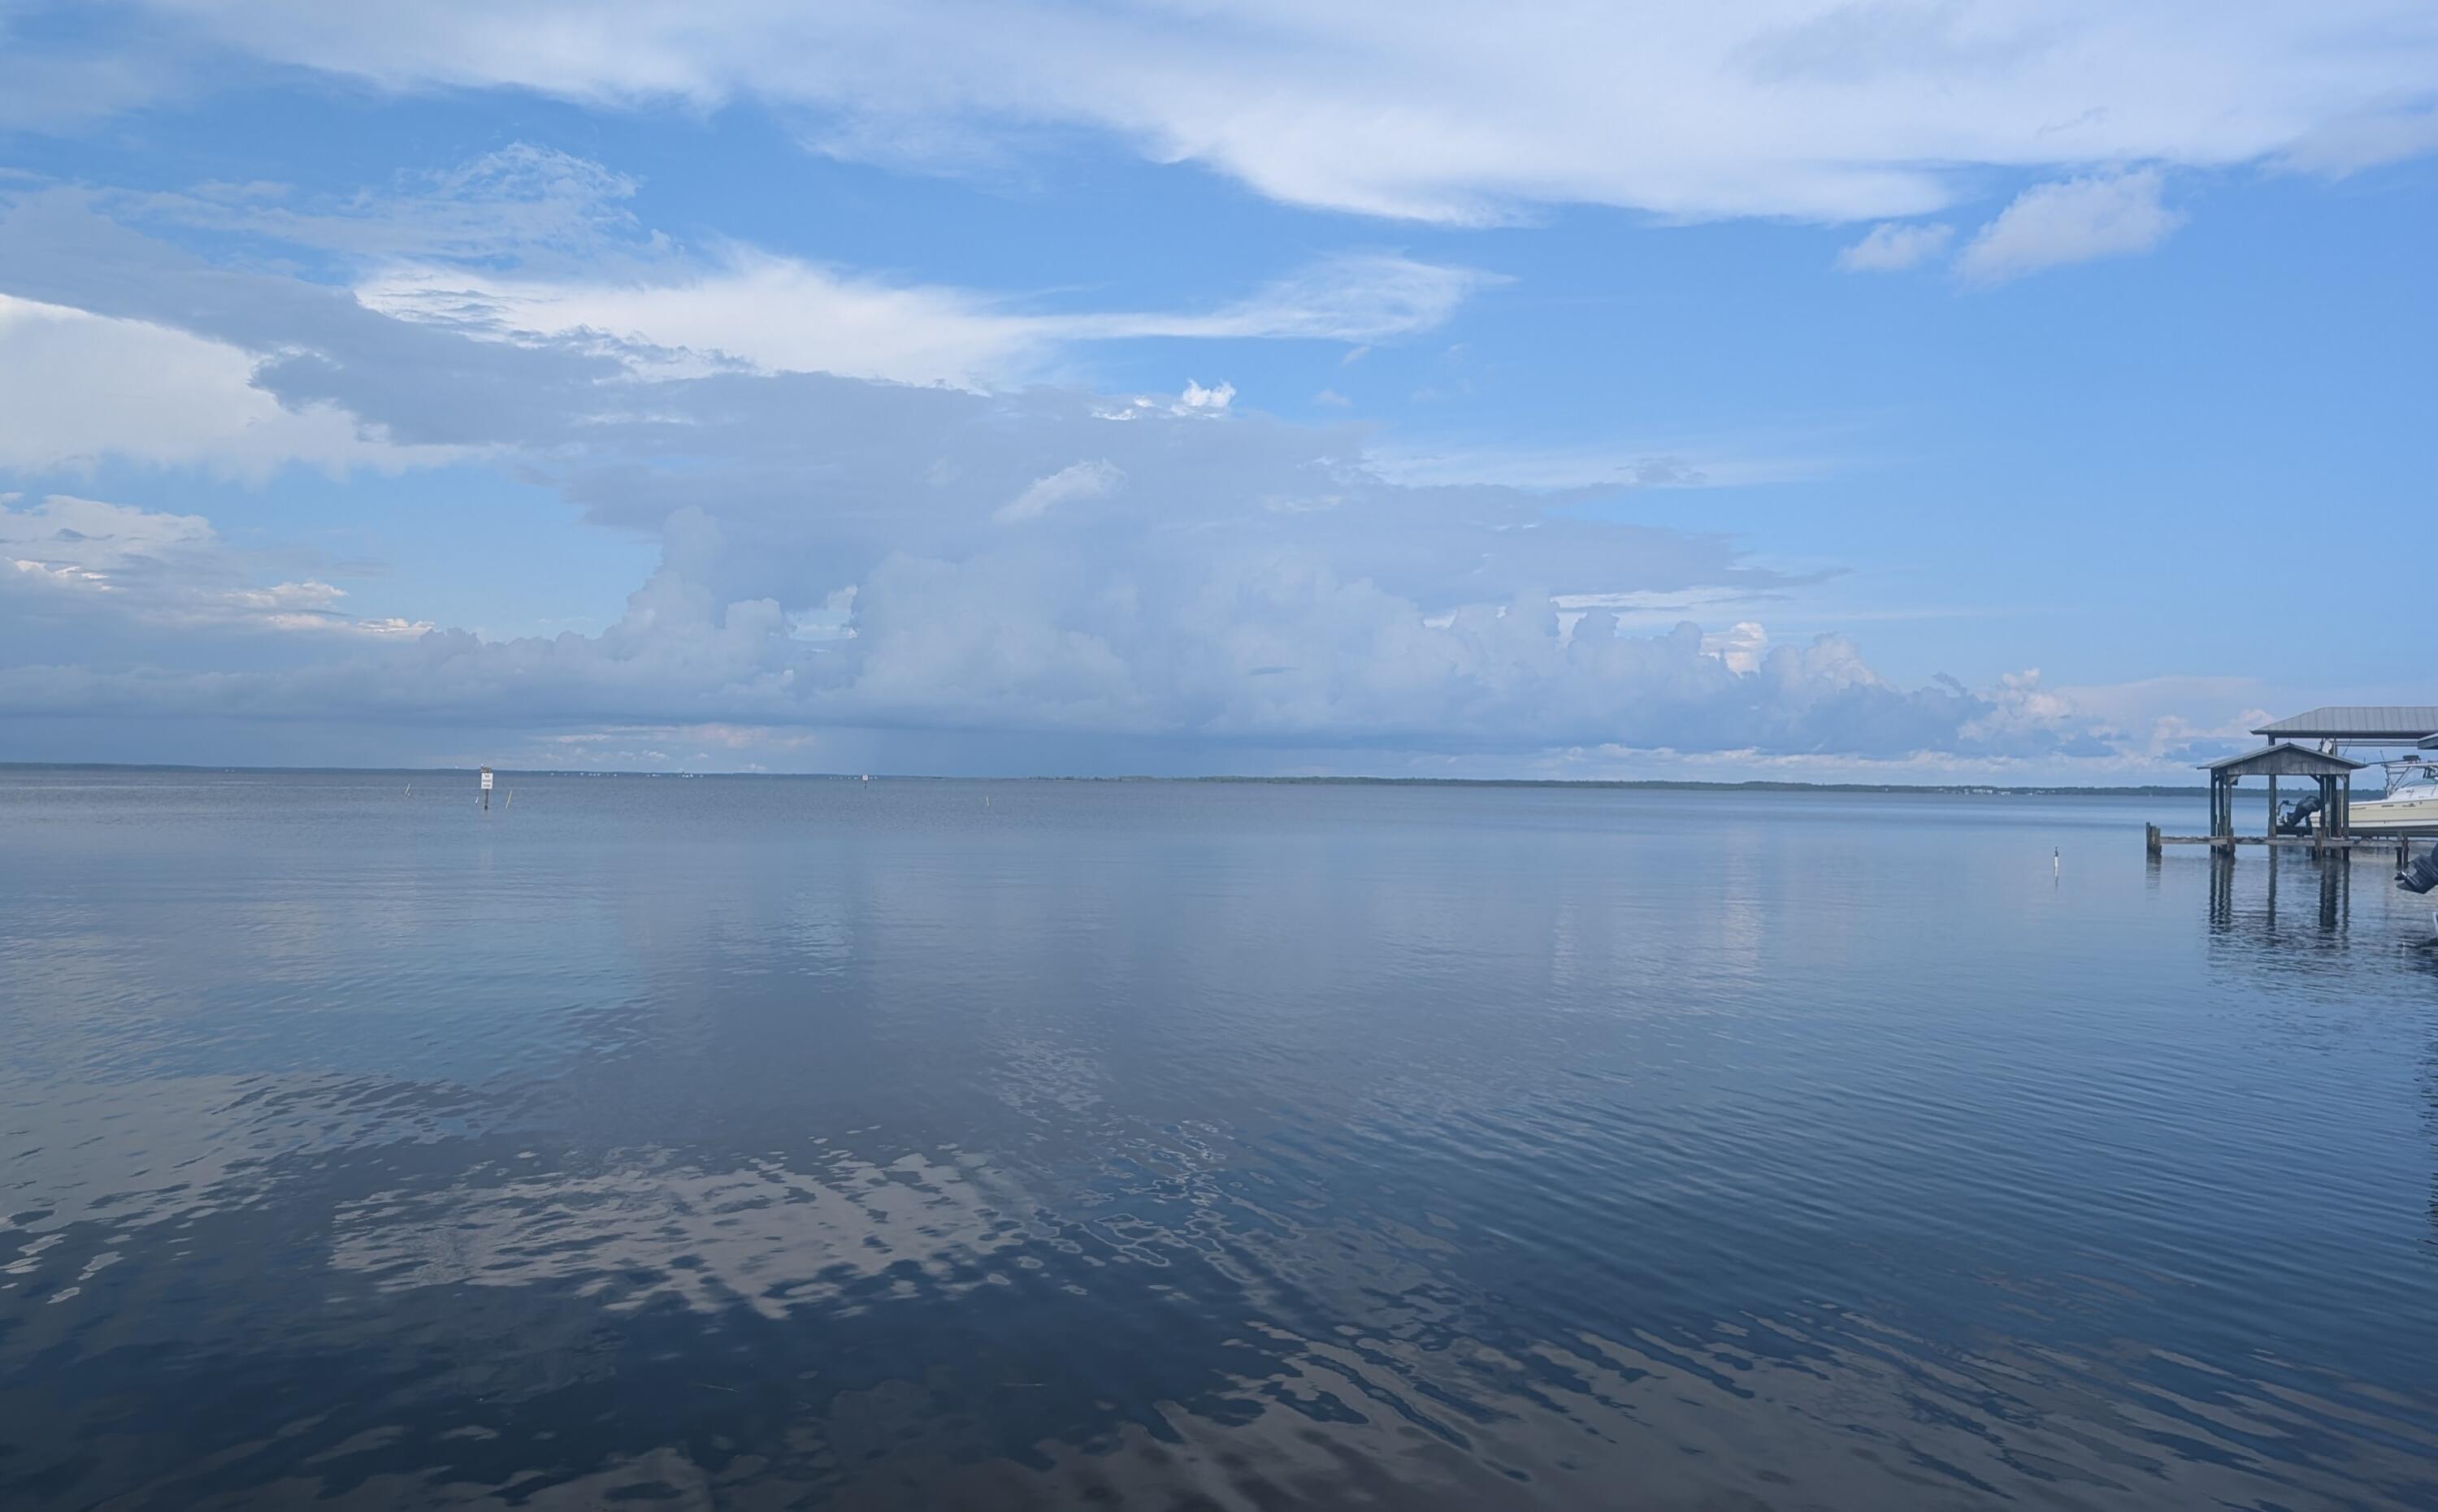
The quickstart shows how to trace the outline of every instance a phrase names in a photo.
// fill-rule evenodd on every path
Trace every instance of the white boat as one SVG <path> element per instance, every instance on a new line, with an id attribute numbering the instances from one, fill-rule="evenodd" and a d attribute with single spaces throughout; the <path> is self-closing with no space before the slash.
<path id="1" fill-rule="evenodd" d="M 2382 764 L 2386 776 L 2385 793 L 2380 798 L 2355 800 L 2348 807 L 2349 827 L 2354 834 L 2398 833 L 2438 833 L 2438 764 L 2412 757 Z"/>

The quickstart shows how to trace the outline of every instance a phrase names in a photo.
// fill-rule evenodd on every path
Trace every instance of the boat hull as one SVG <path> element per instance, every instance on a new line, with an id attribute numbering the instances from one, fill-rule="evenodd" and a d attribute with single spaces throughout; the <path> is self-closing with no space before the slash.
<path id="1" fill-rule="evenodd" d="M 2438 833 L 2438 793 L 2428 797 L 2358 800 L 2349 806 L 2347 817 L 2348 829 L 2355 834 L 2403 833 Z"/>

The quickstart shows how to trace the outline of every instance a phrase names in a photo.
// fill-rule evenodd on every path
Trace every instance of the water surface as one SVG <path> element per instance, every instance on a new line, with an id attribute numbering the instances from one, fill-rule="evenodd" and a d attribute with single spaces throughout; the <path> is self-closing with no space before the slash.
<path id="1" fill-rule="evenodd" d="M 0 773 L 0 1506 L 1037 1506 L 2312 1507 L 2438 1505 L 2438 966 L 2429 904 L 2394 892 L 2379 860 L 2143 858 L 2141 822 L 2193 827 L 2176 801 L 1209 785 L 508 777 L 486 816 L 468 777 L 24 771 Z"/>

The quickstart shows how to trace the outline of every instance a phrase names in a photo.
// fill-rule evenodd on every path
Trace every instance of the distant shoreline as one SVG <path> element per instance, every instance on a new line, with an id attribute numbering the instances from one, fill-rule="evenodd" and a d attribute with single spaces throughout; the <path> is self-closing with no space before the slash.
<path id="1" fill-rule="evenodd" d="M 2053 784 L 1821 782 L 1775 780 L 1717 781 L 1340 776 L 1121 776 L 948 777 L 926 774 L 885 774 L 880 780 L 903 782 L 968 782 L 1531 788 L 1709 792 L 1763 792 L 2020 797 L 2193 797 L 2206 794 L 2205 786 Z M 107 763 L 0 762 L 0 773 L 26 771 L 92 771 L 326 775 L 473 776 L 475 767 L 378 767 Z M 497 774 L 524 777 L 777 780 L 857 782 L 861 774 L 528 769 L 495 767 Z"/>

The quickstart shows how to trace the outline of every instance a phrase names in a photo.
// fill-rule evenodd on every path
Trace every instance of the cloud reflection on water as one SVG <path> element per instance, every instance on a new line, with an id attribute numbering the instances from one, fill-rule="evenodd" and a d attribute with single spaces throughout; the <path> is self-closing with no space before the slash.
<path id="1" fill-rule="evenodd" d="M 2367 889 L 2346 899 L 2349 946 L 2309 974 L 2248 958 L 2285 944 L 2213 927 L 2206 869 L 2077 868 L 2071 890 L 2052 882 L 2045 833 L 1964 818 L 1946 835 L 1763 808 L 1708 824 L 1573 796 L 1016 792 L 991 830 L 951 822 L 946 787 L 895 818 L 842 808 L 783 841 L 574 814 L 486 832 L 484 868 L 441 937 L 357 925 L 469 870 L 441 830 L 351 890 L 312 886 L 309 824 L 221 887 L 296 886 L 279 912 L 320 947 L 264 958 L 256 1004 L 208 936 L 230 912 L 181 886 L 168 842 L 53 866 L 54 909 L 129 908 L 107 965 L 45 977 L 46 1008 L 9 1043 L 58 1052 L 62 1025 L 115 1014 L 72 1054 L 11 1059 L 0 1287 L 0 1485 L 14 1504 L 252 1505 L 337 1496 L 418 1506 L 454 1502 L 1053 1505 L 1105 1492 L 1130 1504 L 1660 1505 L 2327 1504 L 2427 1494 L 2438 1419 L 2395 1323 L 2427 1300 L 2428 1082 L 2379 1078 L 2400 1047 L 2427 1057 L 2431 971 L 2383 933 L 2394 922 Z M 199 1007 L 162 990 L 199 965 L 230 977 Z M 2252 919 L 2263 879 L 2238 872 L 2229 906 Z M 521 908 L 537 892 L 556 898 L 563 934 Z M 434 994 L 442 977 L 510 987 Z"/>

